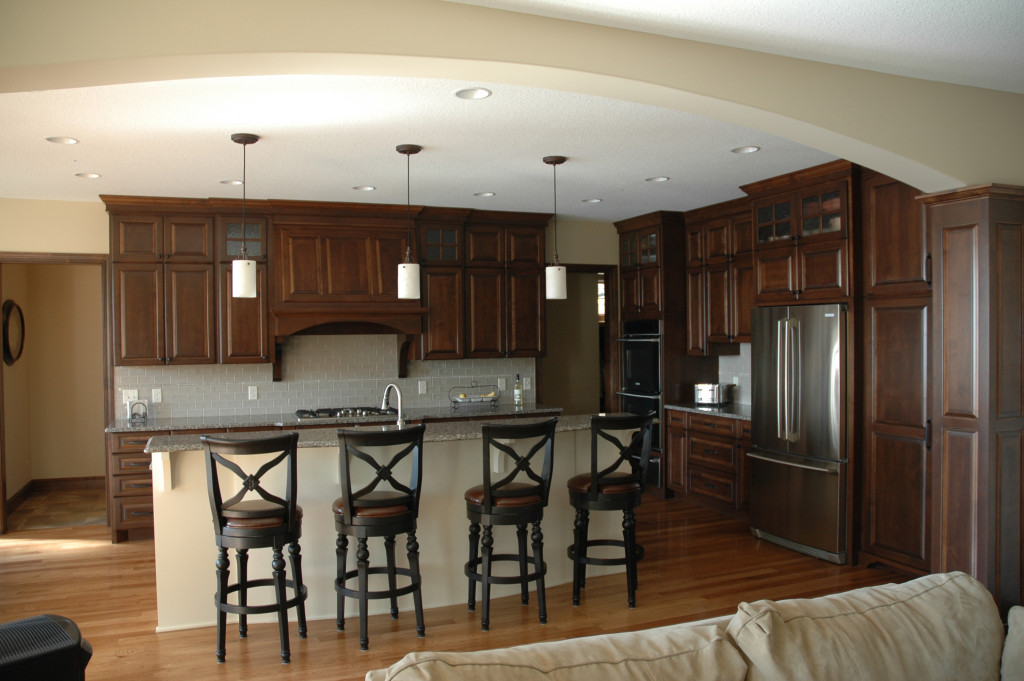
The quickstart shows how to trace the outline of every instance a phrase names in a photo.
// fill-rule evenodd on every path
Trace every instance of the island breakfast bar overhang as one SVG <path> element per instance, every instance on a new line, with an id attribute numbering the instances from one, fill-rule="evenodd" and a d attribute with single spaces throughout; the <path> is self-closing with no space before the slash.
<path id="1" fill-rule="evenodd" d="M 157 596 L 157 632 L 215 625 L 216 612 L 213 604 L 216 552 L 207 488 L 204 457 L 198 434 L 153 437 L 145 450 L 152 455 L 155 564 Z M 425 433 L 423 484 L 417 531 L 424 607 L 430 608 L 466 602 L 467 582 L 462 568 L 468 555 L 468 526 L 463 495 L 466 489 L 481 483 L 482 449 L 480 421 L 429 423 Z M 340 495 L 337 436 L 337 428 L 299 430 L 298 495 L 304 512 L 301 545 L 303 579 L 308 588 L 307 613 L 308 619 L 336 619 L 334 580 L 336 576 L 335 531 L 331 503 Z M 577 472 L 588 470 L 591 444 L 590 416 L 562 416 L 557 424 L 551 493 L 542 524 L 548 587 L 572 581 L 572 564 L 565 551 L 572 542 L 574 512 L 568 501 L 566 481 Z M 593 514 L 590 535 L 614 538 L 621 534 L 621 515 L 612 513 Z M 249 561 L 250 580 L 269 576 L 270 552 L 254 551 Z M 507 534 L 496 532 L 495 550 L 514 546 L 514 529 Z M 371 564 L 383 564 L 383 544 L 370 542 Z M 494 598 L 519 592 L 517 585 L 494 586 Z M 587 573 L 597 575 L 623 571 L 623 567 L 592 566 Z M 387 600 L 370 601 L 370 614 L 388 612 Z M 411 595 L 399 599 L 400 611 L 412 609 Z M 357 616 L 356 605 L 348 598 L 346 615 Z M 275 615 L 252 617 L 249 621 L 274 621 Z M 404 540 L 398 544 L 399 565 L 404 561 Z M 254 437 L 260 433 L 238 433 L 226 437 Z M 266 594 L 251 595 L 250 603 Z M 429 612 L 426 623 L 429 637 Z"/>

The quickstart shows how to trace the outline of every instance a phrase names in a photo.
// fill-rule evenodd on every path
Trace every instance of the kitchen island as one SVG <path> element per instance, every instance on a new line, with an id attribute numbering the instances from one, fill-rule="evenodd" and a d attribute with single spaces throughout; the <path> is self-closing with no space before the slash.
<path id="1" fill-rule="evenodd" d="M 198 433 L 152 437 L 145 450 L 152 455 L 154 533 L 158 619 L 157 632 L 214 625 L 216 612 L 213 603 L 216 550 L 206 484 L 204 458 Z M 428 608 L 465 602 L 468 583 L 462 569 L 468 553 L 468 529 L 463 492 L 482 480 L 481 421 L 463 420 L 428 423 L 425 435 L 423 485 L 418 526 L 423 604 Z M 306 606 L 309 619 L 335 619 L 335 534 L 331 504 L 339 495 L 337 428 L 299 429 L 298 494 L 303 509 L 302 568 L 309 595 Z M 556 431 L 551 495 L 542 525 L 548 587 L 572 581 L 572 566 L 565 551 L 572 542 L 573 514 L 566 489 L 567 478 L 590 467 L 590 416 L 561 416 Z M 617 537 L 621 532 L 621 517 L 613 512 L 592 514 L 591 536 Z M 250 579 L 269 576 L 270 552 L 256 551 L 249 563 Z M 496 548 L 514 546 L 514 529 L 496 534 Z M 494 586 L 493 597 L 518 593 L 518 586 Z M 370 614 L 387 612 L 386 600 L 370 601 Z M 370 543 L 371 563 L 383 558 L 383 546 Z M 592 575 L 618 572 L 622 567 L 592 567 Z M 400 610 L 411 610 L 411 596 L 399 599 Z M 251 438 L 260 433 L 227 433 L 224 437 Z M 347 616 L 356 616 L 356 604 L 348 599 Z M 269 615 L 252 621 L 271 621 L 275 616 Z M 530 420 L 540 420 L 550 416 L 538 415 Z M 426 622 L 429 637 L 429 613 Z"/>

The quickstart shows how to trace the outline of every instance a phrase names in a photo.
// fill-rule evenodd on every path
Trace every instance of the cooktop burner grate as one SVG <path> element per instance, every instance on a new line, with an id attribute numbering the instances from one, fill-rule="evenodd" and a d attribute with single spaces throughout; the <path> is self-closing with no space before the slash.
<path id="1" fill-rule="evenodd" d="M 388 415 L 397 414 L 397 410 L 393 408 L 385 410 L 379 407 L 369 406 L 358 406 L 354 407 L 339 407 L 308 409 L 300 409 L 295 412 L 295 416 L 300 420 L 327 419 L 352 417 L 355 416 L 365 416 Z"/>

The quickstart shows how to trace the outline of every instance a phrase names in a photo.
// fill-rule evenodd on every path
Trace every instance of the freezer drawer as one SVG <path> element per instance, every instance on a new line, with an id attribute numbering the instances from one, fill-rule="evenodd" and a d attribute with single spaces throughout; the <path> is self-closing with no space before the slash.
<path id="1" fill-rule="evenodd" d="M 846 462 L 816 460 L 755 449 L 747 454 L 750 459 L 751 488 L 750 493 L 750 512 L 752 531 L 758 537 L 800 552 L 838 564 L 846 564 L 848 546 L 845 490 Z"/>

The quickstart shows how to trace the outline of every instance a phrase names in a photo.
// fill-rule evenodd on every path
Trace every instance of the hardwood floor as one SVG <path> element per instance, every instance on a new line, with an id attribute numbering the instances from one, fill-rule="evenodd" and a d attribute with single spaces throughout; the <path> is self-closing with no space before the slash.
<path id="1" fill-rule="evenodd" d="M 464 604 L 426 610 L 426 638 L 417 639 L 412 613 L 404 611 L 396 622 L 385 615 L 370 617 L 370 651 L 359 651 L 357 619 L 349 619 L 345 635 L 336 632 L 333 620 L 310 621 L 308 639 L 299 639 L 293 622 L 291 629 L 292 664 L 280 665 L 276 624 L 250 625 L 248 638 L 240 640 L 229 625 L 226 664 L 218 665 L 214 657 L 215 631 L 212 627 L 155 634 L 156 616 L 153 542 L 144 540 L 112 545 L 105 525 L 17 530 L 0 537 L 0 622 L 46 613 L 65 615 L 76 622 L 95 650 L 86 678 L 111 680 L 160 679 L 240 679 L 270 676 L 281 679 L 344 681 L 362 679 L 367 670 L 387 666 L 411 650 L 469 650 L 651 627 L 733 613 L 739 601 L 809 597 L 908 578 L 886 569 L 835 566 L 753 538 L 744 522 L 680 500 L 647 500 L 639 509 L 638 528 L 647 553 L 639 568 L 638 608 L 631 610 L 626 606 L 624 574 L 589 579 L 579 608 L 571 607 L 571 584 L 547 588 L 549 624 L 537 624 L 535 603 L 524 609 L 516 596 L 492 601 L 491 631 L 479 631 L 479 613 L 468 613 Z M 210 583 L 195 586 L 213 593 L 213 548 L 197 543 L 196 553 L 180 560 L 210 560 Z M 567 560 L 564 547 L 548 546 L 547 561 Z M 335 598 L 332 594 L 310 594 L 311 598 Z"/>

